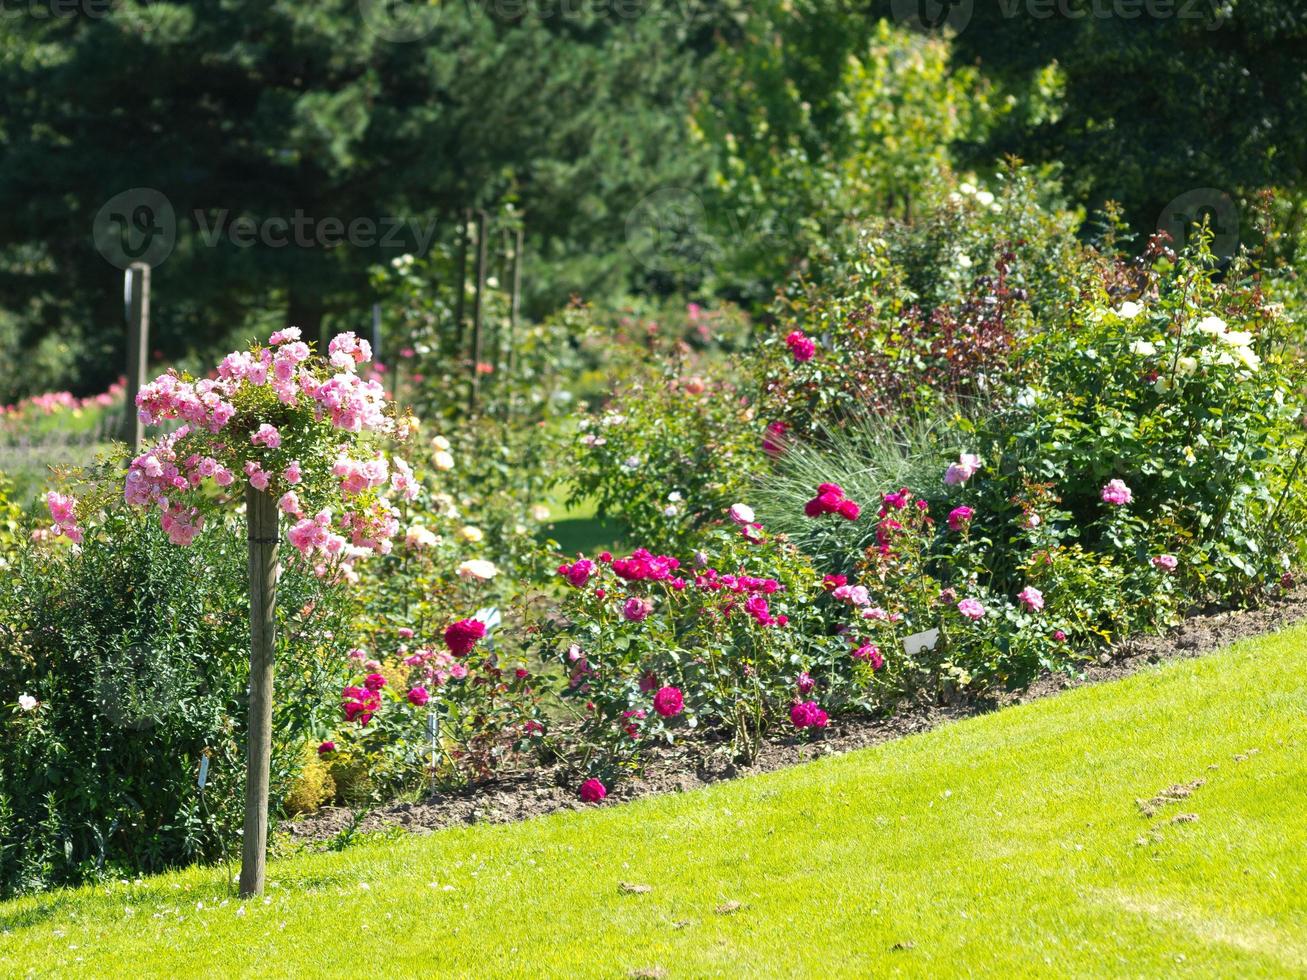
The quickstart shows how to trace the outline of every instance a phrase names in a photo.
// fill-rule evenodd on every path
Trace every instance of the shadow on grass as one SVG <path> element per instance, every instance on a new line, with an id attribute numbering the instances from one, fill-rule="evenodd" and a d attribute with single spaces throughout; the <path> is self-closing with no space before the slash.
<path id="1" fill-rule="evenodd" d="M 560 519 L 547 526 L 542 537 L 551 538 L 557 542 L 562 553 L 570 556 L 579 553 L 591 556 L 602 550 L 620 551 L 623 529 L 618 521 L 590 516 Z"/>

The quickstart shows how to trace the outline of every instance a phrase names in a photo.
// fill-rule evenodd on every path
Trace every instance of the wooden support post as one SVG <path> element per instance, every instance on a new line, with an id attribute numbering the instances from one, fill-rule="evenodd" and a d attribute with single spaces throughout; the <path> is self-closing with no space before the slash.
<path id="1" fill-rule="evenodd" d="M 144 384 L 149 348 L 149 314 L 150 266 L 144 263 L 132 263 L 125 272 L 125 302 L 127 321 L 126 400 L 123 424 L 123 438 L 130 445 L 133 457 L 140 453 L 144 438 L 144 426 L 140 419 L 136 405 L 136 397 Z"/>
<path id="2" fill-rule="evenodd" d="M 482 356 L 482 341 L 488 236 L 488 215 L 483 209 L 478 212 L 477 229 L 477 248 L 472 331 L 471 356 L 472 367 L 469 409 L 471 413 L 476 413 L 478 405 L 480 380 L 479 367 Z"/>
<path id="3" fill-rule="evenodd" d="M 239 890 L 242 897 L 257 895 L 264 889 L 268 818 L 275 641 L 275 618 L 279 564 L 278 511 L 275 498 L 250 486 L 246 491 L 251 648 L 250 652 L 249 708 L 247 774 L 243 848 Z"/>
<path id="4" fill-rule="evenodd" d="M 469 228 L 471 221 L 471 209 L 464 211 L 460 229 L 458 249 L 457 276 L 458 276 L 455 299 L 455 324 L 454 349 L 460 357 L 463 349 L 466 301 L 467 258 L 469 243 Z"/>
<path id="5" fill-rule="evenodd" d="M 517 326 L 520 315 L 521 291 L 521 269 L 524 232 L 519 226 L 514 233 L 510 271 L 511 283 L 511 296 L 509 313 L 506 360 L 504 382 L 505 418 L 510 417 L 512 410 L 512 382 L 516 365 L 515 351 Z"/>

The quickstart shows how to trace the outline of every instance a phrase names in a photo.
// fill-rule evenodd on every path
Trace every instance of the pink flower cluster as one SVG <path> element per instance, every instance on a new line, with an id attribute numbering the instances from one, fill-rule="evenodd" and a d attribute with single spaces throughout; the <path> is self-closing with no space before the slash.
<path id="1" fill-rule="evenodd" d="M 794 360 L 800 363 L 810 361 L 816 352 L 815 342 L 801 331 L 796 330 L 786 335 L 785 342 Z"/>
<path id="2" fill-rule="evenodd" d="M 1133 495 L 1131 489 L 1121 479 L 1113 479 L 1102 488 L 1100 494 L 1102 502 L 1115 506 L 1122 506 L 1132 503 Z"/>
<path id="3" fill-rule="evenodd" d="M 783 453 L 787 443 L 787 433 L 790 427 L 785 421 L 773 421 L 766 428 L 762 442 L 762 450 L 770 456 L 775 457 Z"/>
<path id="4" fill-rule="evenodd" d="M 875 670 L 880 670 L 884 665 L 884 659 L 878 646 L 870 642 L 864 642 L 857 646 L 852 653 L 853 658 L 866 662 Z"/>
<path id="5" fill-rule="evenodd" d="M 795 727 L 801 729 L 821 729 L 827 727 L 829 721 L 828 714 L 814 701 L 794 703 L 790 710 L 790 718 Z"/>
<path id="6" fill-rule="evenodd" d="M 861 506 L 845 496 L 844 488 L 832 483 L 823 483 L 818 486 L 816 495 L 805 504 L 804 512 L 807 517 L 814 518 L 828 514 L 836 514 L 850 521 L 856 521 L 861 513 Z"/>
<path id="7" fill-rule="evenodd" d="M 980 458 L 976 454 L 961 453 L 957 462 L 951 463 L 946 470 L 944 479 L 946 484 L 952 486 L 958 486 L 966 484 L 978 470 L 981 464 Z"/>
<path id="8" fill-rule="evenodd" d="M 82 543 L 84 536 L 76 517 L 75 512 L 77 501 L 72 495 L 66 495 L 50 490 L 46 496 L 46 502 L 54 524 L 52 531 L 55 536 L 63 535 L 76 545 Z"/>
<path id="9" fill-rule="evenodd" d="M 478 641 L 486 635 L 486 625 L 478 619 L 463 619 L 452 624 L 445 630 L 444 639 L 450 653 L 457 657 L 463 657 L 470 653 L 475 647 Z"/>
<path id="10" fill-rule="evenodd" d="M 380 706 L 380 697 L 379 692 L 386 682 L 382 674 L 369 674 L 364 686 L 347 686 L 342 691 L 342 709 L 347 722 L 357 722 L 362 728 L 368 724 Z"/>

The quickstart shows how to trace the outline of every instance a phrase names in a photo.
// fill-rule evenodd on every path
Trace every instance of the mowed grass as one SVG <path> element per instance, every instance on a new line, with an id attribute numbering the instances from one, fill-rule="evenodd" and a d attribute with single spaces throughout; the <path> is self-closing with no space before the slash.
<path id="1" fill-rule="evenodd" d="M 1081 689 L 856 753 L 686 794 L 557 815 L 514 826 L 480 826 L 274 862 L 268 898 L 241 903 L 219 869 L 199 869 L 128 884 L 27 898 L 0 906 L 0 976 L 630 976 L 1140 975 L 1307 976 L 1307 679 L 1307 629 L 1297 628 L 1195 660 L 1165 665 L 1117 683 Z M 1147 819 L 1135 802 L 1197 779 L 1205 782 Z"/>

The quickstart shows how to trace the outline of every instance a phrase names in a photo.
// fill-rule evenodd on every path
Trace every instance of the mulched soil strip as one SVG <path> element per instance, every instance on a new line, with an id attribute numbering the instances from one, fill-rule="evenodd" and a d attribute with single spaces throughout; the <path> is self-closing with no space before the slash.
<path id="1" fill-rule="evenodd" d="M 734 765 L 720 742 L 691 743 L 654 754 L 639 778 L 628 780 L 609 791 L 608 802 L 624 801 L 655 793 L 685 792 L 726 779 L 771 771 L 828 755 L 844 753 L 930 729 L 945 722 L 1056 694 L 1068 688 L 1116 680 L 1162 661 L 1197 657 L 1242 638 L 1265 635 L 1307 617 L 1307 591 L 1305 587 L 1271 604 L 1253 609 L 1196 614 L 1163 636 L 1142 636 L 1126 641 L 1083 668 L 1081 676 L 1043 675 L 1024 690 L 989 700 L 948 704 L 908 703 L 889 718 L 835 720 L 818 740 L 808 741 L 789 736 L 766 741 L 751 766 Z M 575 776 L 561 765 L 512 774 L 465 792 L 435 794 L 420 802 L 387 804 L 362 814 L 345 808 L 328 807 L 281 825 L 295 841 L 310 845 L 336 837 L 352 826 L 355 833 L 370 833 L 395 828 L 422 833 L 458 825 L 513 822 L 560 810 L 586 808 L 576 797 Z"/>

